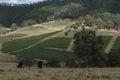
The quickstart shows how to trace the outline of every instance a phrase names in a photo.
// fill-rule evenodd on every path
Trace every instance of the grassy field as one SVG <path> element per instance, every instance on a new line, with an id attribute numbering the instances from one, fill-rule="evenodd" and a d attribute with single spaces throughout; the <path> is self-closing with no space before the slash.
<path id="1" fill-rule="evenodd" d="M 29 36 L 32 36 L 40 34 L 44 34 L 57 31 L 65 29 L 66 27 L 70 27 L 68 26 L 72 24 L 75 22 L 68 19 L 66 20 L 67 19 L 63 20 L 57 20 L 43 23 L 39 24 L 37 24 L 29 26 L 24 27 L 15 31 L 9 33 L 8 35 L 22 34 Z M 53 8 L 48 6 L 46 7 L 42 7 L 44 10 L 44 8 L 47 9 L 45 8 L 54 9 L 52 10 L 57 9 L 57 5 L 55 9 L 55 7 Z"/>
<path id="2" fill-rule="evenodd" d="M 2 45 L 2 51 L 5 52 L 9 52 L 21 49 L 29 46 L 45 38 L 50 36 L 59 32 L 59 31 L 55 32 L 54 32 L 41 35 L 29 37 L 20 39 L 13 40 L 5 43 Z"/>
<path id="3" fill-rule="evenodd" d="M 36 46 L 33 47 L 26 50 L 14 53 L 11 53 L 16 55 L 29 56 L 27 55 L 37 58 L 41 58 L 47 60 L 52 60 L 50 59 L 62 61 L 67 60 L 72 58 L 75 59 L 76 57 L 73 53 L 67 52 L 63 50 L 63 51 L 54 50 L 46 49 L 44 48 L 47 47 L 60 48 L 64 49 L 67 48 L 68 45 L 71 39 L 70 38 L 57 37 L 53 38 L 52 38 L 45 41 Z"/>
<path id="4" fill-rule="evenodd" d="M 15 55 L 26 56 L 31 56 L 35 58 L 38 58 L 46 60 L 52 60 L 61 61 L 65 61 L 69 59 L 76 59 L 76 58 L 75 54 L 67 52 L 59 51 L 55 50 L 43 49 L 42 49 L 35 47 L 34 48 L 19 52 L 13 53 L 11 53 Z"/>
<path id="5" fill-rule="evenodd" d="M 70 42 L 71 38 L 59 37 L 53 37 L 55 38 L 51 38 L 41 43 L 40 46 L 45 47 L 50 47 L 59 48 L 63 48 L 63 49 L 67 48 Z"/>
<path id="6" fill-rule="evenodd" d="M 112 36 L 103 36 L 104 45 L 104 49 L 105 49 L 112 38 Z"/>
<path id="7" fill-rule="evenodd" d="M 36 58 L 41 58 L 47 60 L 55 59 L 60 61 L 64 61 L 70 59 L 76 59 L 76 57 L 74 53 L 72 53 L 64 51 L 68 46 L 71 40 L 71 38 L 59 37 L 53 37 L 55 38 L 51 38 L 33 47 L 26 50 L 24 50 L 19 52 L 11 53 L 15 55 L 28 56 L 28 55 Z M 12 51 L 28 46 L 32 44 L 34 43 L 32 42 L 34 42 L 41 39 L 41 37 L 42 36 L 44 36 L 42 35 L 40 36 L 37 36 L 36 38 L 36 35 L 34 39 L 34 37 L 30 37 L 30 39 L 28 38 L 24 38 L 22 43 L 22 40 L 17 40 L 18 42 L 17 41 L 15 45 L 15 43 L 16 40 L 10 42 L 6 42 L 8 43 L 3 44 L 3 50 L 5 49 L 4 53 L 6 51 Z M 111 36 L 104 36 L 103 38 L 105 46 L 104 44 L 104 48 L 107 46 L 111 38 Z M 46 49 L 48 48 L 60 48 L 64 50 L 62 51 L 56 50 Z M 38 37 L 39 37 L 40 37 L 39 39 Z M 13 43 L 14 45 L 12 45 Z M 48 34 L 47 35 L 48 37 Z M 27 44 L 24 44 L 25 43 Z M 5 45 L 6 44 L 8 45 Z"/>
<path id="8" fill-rule="evenodd" d="M 5 28 L 7 27 L 0 26 L 0 36 L 4 34 L 9 32 L 10 30 L 10 28 Z"/>
<path id="9" fill-rule="evenodd" d="M 14 57 L 10 55 L 11 56 L 8 55 L 0 54 L 0 62 L 15 62 L 16 61 L 15 57 Z"/>
<path id="10" fill-rule="evenodd" d="M 120 36 L 118 37 L 117 38 L 113 46 L 113 49 L 117 49 L 120 48 Z"/>
<path id="11" fill-rule="evenodd" d="M 16 67 L 16 63 L 0 63 L 0 80 L 120 80 L 120 68 L 85 68 L 79 69 L 81 68 L 70 68 L 72 69 L 66 68 L 48 68 L 38 69 L 35 65 L 35 67 L 28 68 L 26 67 L 21 69 L 17 69 Z"/>

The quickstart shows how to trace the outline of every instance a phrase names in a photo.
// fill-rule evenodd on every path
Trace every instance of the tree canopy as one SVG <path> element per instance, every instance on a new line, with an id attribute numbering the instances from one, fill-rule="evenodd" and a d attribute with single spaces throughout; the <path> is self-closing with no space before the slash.
<path id="1" fill-rule="evenodd" d="M 102 67 L 106 65 L 106 56 L 104 52 L 103 47 L 104 42 L 103 41 L 103 37 L 101 36 L 96 36 L 96 35 L 95 31 L 89 30 L 82 29 L 84 30 L 81 31 L 76 33 L 74 37 L 75 39 L 75 53 L 78 57 L 79 61 L 81 67 Z"/>
<path id="2" fill-rule="evenodd" d="M 67 18 L 76 19 L 81 16 L 92 15 L 96 14 L 97 13 L 103 13 L 108 12 L 114 15 L 118 14 L 119 16 L 120 10 L 120 1 L 118 0 L 45 0 L 45 1 L 37 3 L 31 4 L 18 4 L 20 5 L 12 4 L 0 4 L 0 24 L 2 24 L 4 26 L 9 27 L 14 23 L 18 24 L 19 26 L 23 22 L 27 20 L 33 20 L 40 23 L 40 22 L 44 22 L 47 21 L 52 15 L 52 18 Z M 115 20 L 120 19 L 118 16 L 114 18 L 117 19 Z M 102 20 L 100 19 L 96 20 L 99 22 L 99 21 L 102 22 Z M 111 21 L 110 21 L 107 22 L 112 24 Z M 103 14 L 106 16 L 110 16 L 106 14 L 107 15 Z M 117 25 L 118 25 L 118 23 L 114 23 Z M 111 20 L 111 18 L 109 19 Z"/>

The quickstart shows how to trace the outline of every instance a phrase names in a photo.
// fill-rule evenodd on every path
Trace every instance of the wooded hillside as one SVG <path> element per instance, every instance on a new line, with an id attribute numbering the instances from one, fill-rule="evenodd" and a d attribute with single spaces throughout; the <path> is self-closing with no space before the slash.
<path id="1" fill-rule="evenodd" d="M 97 13 L 101 13 L 108 12 L 114 15 L 115 13 L 115 15 L 120 13 L 120 1 L 118 0 L 47 0 L 42 2 L 30 4 L 23 4 L 19 5 L 13 4 L 1 4 L 0 7 L 0 24 L 4 26 L 9 27 L 14 24 L 16 25 L 23 26 L 27 24 L 27 25 L 31 24 L 44 22 L 46 21 L 55 19 L 60 18 L 65 18 L 78 19 L 78 17 L 84 16 L 89 15 L 87 14 L 93 15 Z"/>

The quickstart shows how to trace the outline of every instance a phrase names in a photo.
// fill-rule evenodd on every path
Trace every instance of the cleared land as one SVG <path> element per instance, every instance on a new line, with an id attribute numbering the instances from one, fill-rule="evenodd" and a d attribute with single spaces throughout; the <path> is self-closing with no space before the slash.
<path id="1" fill-rule="evenodd" d="M 71 52 L 68 52 L 66 50 L 68 47 L 71 40 L 71 38 L 65 38 L 65 37 L 52 37 L 52 38 L 48 39 L 36 45 L 36 46 L 33 46 L 33 47 L 26 49 L 26 50 L 18 51 L 18 52 L 14 52 L 10 54 L 14 54 L 14 55 L 22 55 L 22 56 L 28 56 L 28 55 L 36 58 L 41 58 L 47 60 L 55 59 L 60 61 L 64 61 L 69 59 L 76 59 L 76 57 L 75 54 Z M 105 44 L 104 44 L 104 49 L 106 47 L 111 39 L 111 36 L 105 36 L 103 38 Z M 9 48 L 7 48 L 8 49 L 10 50 L 11 48 L 14 50 L 16 49 L 14 47 L 11 47 L 11 45 L 6 45 L 6 47 L 3 46 L 3 48 L 5 48 L 6 49 L 6 47 L 9 47 Z M 17 46 L 16 45 L 17 45 L 17 44 L 13 44 L 14 43 L 14 41 L 11 44 L 13 44 L 12 46 L 16 46 L 17 49 Z M 21 42 L 21 39 L 20 39 L 18 44 L 20 43 L 20 44 L 24 42 Z M 34 41 L 34 39 L 36 39 L 36 38 L 32 38 L 32 40 Z M 21 49 L 23 46 L 21 46 Z M 31 45 L 31 43 L 29 45 Z M 20 47 L 20 45 L 18 45 Z M 57 48 L 59 48 L 57 49 Z M 23 39 L 24 40 L 24 39 Z M 60 50 L 61 49 L 61 50 Z"/>
<path id="2" fill-rule="evenodd" d="M 10 28 L 6 28 L 2 26 L 0 26 L 0 36 L 1 36 L 6 33 L 10 31 L 11 29 Z"/>
<path id="3" fill-rule="evenodd" d="M 30 26 L 25 27 L 17 30 L 6 35 L 20 34 L 23 34 L 27 36 L 39 35 L 38 34 L 41 35 L 39 34 L 43 34 L 53 32 L 65 29 L 67 27 L 68 27 L 74 23 L 75 22 L 68 19 L 64 19 L 66 20 L 57 20 L 44 23 L 40 24 L 37 24 Z"/>
<path id="4" fill-rule="evenodd" d="M 20 39 L 13 40 L 8 42 L 4 43 L 2 49 L 3 52 L 10 52 L 24 48 L 36 43 L 37 42 L 38 42 L 45 38 L 50 36 L 59 32 L 59 31 L 55 32 L 54 32 L 41 35 L 29 37 L 24 38 Z"/>
<path id="5" fill-rule="evenodd" d="M 73 53 L 69 52 L 66 52 L 65 50 L 70 42 L 71 39 L 70 38 L 58 37 L 54 37 L 49 39 L 45 41 L 44 41 L 41 43 L 37 45 L 26 50 L 25 50 L 18 52 L 13 53 L 11 54 L 18 55 L 28 56 L 28 55 L 36 58 L 40 58 L 48 60 L 54 59 L 53 60 L 55 59 L 56 60 L 61 60 L 62 61 L 67 60 L 73 58 L 75 59 L 76 57 Z M 49 48 L 60 48 L 63 50 L 61 51 L 60 51 L 56 49 L 57 50 L 47 49 Z"/>
<path id="6" fill-rule="evenodd" d="M 62 33 L 63 35 L 63 32 L 58 32 L 60 33 L 55 35 L 55 36 L 45 40 L 45 41 L 42 42 L 38 44 L 27 49 L 20 51 L 10 53 L 16 55 L 29 56 L 27 55 L 37 58 L 41 58 L 47 60 L 55 59 L 60 61 L 64 61 L 70 59 L 76 59 L 76 58 L 75 54 L 71 52 L 67 52 L 67 48 L 68 48 L 71 41 L 71 38 L 68 38 L 64 36 L 65 37 L 56 37 L 58 36 Z M 35 39 L 34 37 L 24 38 L 21 40 L 22 39 L 17 39 L 17 43 L 16 40 L 11 41 L 3 44 L 3 48 L 4 52 L 14 51 L 18 49 L 24 48 L 25 46 L 27 47 L 31 45 L 34 44 L 30 42 L 36 42 L 40 40 L 40 39 L 42 39 L 37 37 L 41 37 L 39 36 L 36 37 L 39 38 L 37 40 L 35 36 Z M 111 36 L 105 36 L 104 35 L 103 40 L 105 44 L 104 43 L 104 48 L 106 47 L 111 39 Z M 27 43 L 27 46 L 26 45 Z"/>
<path id="7" fill-rule="evenodd" d="M 27 56 L 27 55 L 35 57 L 50 60 L 48 59 L 54 58 L 60 60 L 67 60 L 65 59 L 67 55 L 65 54 L 69 53 L 69 57 L 71 58 L 75 58 L 76 56 L 72 53 L 70 49 L 72 49 L 73 44 L 71 44 L 71 39 L 76 31 L 77 30 L 73 30 L 75 29 L 70 30 L 67 36 L 65 36 L 65 32 L 70 29 L 65 27 L 68 27 L 74 23 L 75 22 L 68 19 L 64 20 L 60 20 L 52 21 L 46 23 L 38 24 L 23 28 L 0 37 L 0 40 L 3 44 L 3 41 L 7 43 L 4 43 L 2 48 L 3 52 L 11 53 L 15 55 L 22 55 Z M 97 33 L 97 35 L 103 35 L 104 43 L 104 49 L 108 46 L 109 48 L 108 44 L 109 44 L 112 37 L 113 36 L 117 34 L 118 36 L 120 33 L 118 31 L 110 30 L 109 31 L 105 30 L 98 30 Z M 54 33 L 54 32 L 54 31 L 63 30 L 61 29 L 66 29 L 58 33 Z M 15 38 L 23 37 L 26 36 L 28 36 L 24 38 L 18 39 Z M 33 36 L 31 35 L 36 35 L 37 33 L 37 36 Z M 50 38 L 51 34 L 53 35 L 52 38 L 51 36 Z M 53 33 L 49 33 L 48 32 L 53 32 Z M 48 33 L 47 35 L 44 33 Z M 32 37 L 27 37 L 29 36 L 31 36 Z M 5 41 L 10 41 L 8 42 Z"/>
<path id="8" fill-rule="evenodd" d="M 51 38 L 45 41 L 40 44 L 38 44 L 42 47 L 48 47 L 59 48 L 63 48 L 63 49 L 67 48 L 67 47 L 70 42 L 71 38 L 59 37 L 54 37 L 52 38 Z"/>
<path id="9" fill-rule="evenodd" d="M 120 68 L 113 68 L 115 69 L 111 68 L 84 68 L 80 69 L 76 68 L 72 69 L 71 67 L 71 69 L 65 68 L 47 68 L 39 69 L 35 67 L 27 68 L 20 69 L 16 69 L 16 64 L 14 63 L 0 63 L 0 80 L 120 80 Z"/>
<path id="10" fill-rule="evenodd" d="M 6 34 L 0 36 L 0 43 L 3 43 L 14 39 L 26 37 L 31 36 L 40 35 L 48 33 L 62 30 L 66 28 L 67 27 L 68 27 L 74 23 L 75 22 L 68 19 L 64 19 L 66 20 L 57 20 L 44 23 L 40 24 L 30 25 L 32 26 L 27 26 L 12 32 L 10 32 Z M 4 31 L 8 31 L 8 28 L 0 27 L 0 33 Z"/>

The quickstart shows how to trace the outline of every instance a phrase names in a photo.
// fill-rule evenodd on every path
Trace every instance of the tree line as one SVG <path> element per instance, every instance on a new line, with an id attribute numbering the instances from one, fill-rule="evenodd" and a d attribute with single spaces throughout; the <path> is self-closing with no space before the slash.
<path id="1" fill-rule="evenodd" d="M 114 15 L 115 14 L 119 14 L 120 12 L 120 1 L 118 0 L 45 0 L 45 1 L 37 3 L 29 4 L 14 5 L 10 4 L 1 4 L 0 7 L 0 24 L 2 24 L 4 26 L 9 27 L 14 23 L 20 26 L 21 26 L 22 23 L 27 20 L 32 20 L 38 23 L 44 22 L 50 20 L 61 18 L 63 19 L 64 18 L 78 19 L 80 16 L 84 16 L 89 15 L 87 14 L 93 15 L 97 13 L 101 13 L 108 12 Z"/>

